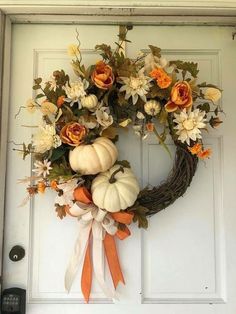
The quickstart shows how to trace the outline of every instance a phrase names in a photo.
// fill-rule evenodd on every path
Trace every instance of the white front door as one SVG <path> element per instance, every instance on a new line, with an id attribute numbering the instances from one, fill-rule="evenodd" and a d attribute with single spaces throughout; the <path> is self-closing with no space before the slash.
<path id="1" fill-rule="evenodd" d="M 213 155 L 210 160 L 200 164 L 191 186 L 184 197 L 176 201 L 172 206 L 149 219 L 149 227 L 147 231 L 139 230 L 135 225 L 131 228 L 132 236 L 118 244 L 119 254 L 126 284 L 118 286 L 119 302 L 106 299 L 95 280 L 92 287 L 91 304 L 83 304 L 78 273 L 70 295 L 64 289 L 64 274 L 78 231 L 76 219 L 67 217 L 61 221 L 56 216 L 53 205 L 54 193 L 38 196 L 24 207 L 18 207 L 26 195 L 24 184 L 17 184 L 17 180 L 31 174 L 31 162 L 29 157 L 25 162 L 14 150 L 14 143 L 30 142 L 32 128 L 22 126 L 36 125 L 36 119 L 24 110 L 15 118 L 17 111 L 32 94 L 31 86 L 34 78 L 39 76 L 48 79 L 53 71 L 63 69 L 73 76 L 69 58 L 66 53 L 66 47 L 76 40 L 76 26 L 62 25 L 13 25 L 9 134 L 5 228 L 5 248 L 3 274 L 3 288 L 17 286 L 27 289 L 27 314 L 91 313 L 96 314 L 121 313 L 202 314 L 235 314 L 236 310 L 236 230 L 235 226 L 236 214 L 234 197 L 236 183 L 235 106 L 236 66 L 235 49 L 236 44 L 232 39 L 232 28 L 220 27 L 179 27 L 135 26 L 128 36 L 132 43 L 127 45 L 126 54 L 131 57 L 151 44 L 161 47 L 169 60 L 183 59 L 198 62 L 200 66 L 200 80 L 218 84 L 223 90 L 222 106 L 226 114 L 224 126 L 214 132 L 206 133 L 205 141 L 213 150 Z M 173 163 L 153 136 L 141 143 L 131 132 L 121 134 L 119 143 L 120 159 L 128 159 L 143 185 L 160 183 L 167 175 Z M 117 40 L 118 26 L 86 25 L 77 25 L 85 63 L 93 63 L 99 59 L 93 49 L 96 43 L 112 43 Z M 18 262 L 10 261 L 8 255 L 11 248 L 17 244 L 23 245 L 26 252 L 25 258 Z"/>

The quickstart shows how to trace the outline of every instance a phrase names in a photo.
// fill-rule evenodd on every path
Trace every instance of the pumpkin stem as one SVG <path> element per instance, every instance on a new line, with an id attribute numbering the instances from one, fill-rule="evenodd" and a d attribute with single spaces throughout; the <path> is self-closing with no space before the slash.
<path id="1" fill-rule="evenodd" d="M 124 173 L 124 169 L 121 165 L 118 169 L 113 172 L 109 180 L 109 184 L 110 182 L 111 184 L 116 182 L 117 178 L 116 180 L 115 175 L 119 172 L 120 172 Z"/>

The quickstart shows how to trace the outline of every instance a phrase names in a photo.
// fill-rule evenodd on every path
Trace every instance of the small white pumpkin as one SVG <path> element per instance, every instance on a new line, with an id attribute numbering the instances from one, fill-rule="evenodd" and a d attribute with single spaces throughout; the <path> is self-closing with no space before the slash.
<path id="1" fill-rule="evenodd" d="M 97 96 L 93 94 L 91 94 L 86 96 L 81 99 L 81 103 L 82 107 L 86 108 L 91 111 L 95 111 L 96 107 L 97 109 L 98 101 Z"/>
<path id="2" fill-rule="evenodd" d="M 125 209 L 133 205 L 137 198 L 138 194 L 140 190 L 139 185 L 137 179 L 131 169 L 123 167 L 119 165 L 116 165 L 104 173 L 101 173 L 93 180 L 91 188 L 93 203 L 99 207 L 99 208 L 107 210 L 109 212 L 117 212 Z"/>
<path id="3" fill-rule="evenodd" d="M 105 137 L 100 137 L 95 140 L 93 144 L 84 145 L 80 145 L 70 151 L 69 156 L 69 162 L 72 169 L 76 172 L 78 172 L 84 175 L 93 175 L 107 170 L 114 165 L 115 161 L 116 161 L 118 156 L 118 152 L 116 147 L 111 140 Z"/>
<path id="4" fill-rule="evenodd" d="M 150 100 L 146 102 L 144 106 L 144 109 L 147 114 L 152 116 L 156 116 L 161 110 L 161 105 L 158 101 L 154 100 Z"/>

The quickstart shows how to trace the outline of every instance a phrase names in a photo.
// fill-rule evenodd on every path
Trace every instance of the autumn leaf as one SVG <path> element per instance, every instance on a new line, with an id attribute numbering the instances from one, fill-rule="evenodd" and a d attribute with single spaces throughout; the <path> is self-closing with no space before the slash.
<path id="1" fill-rule="evenodd" d="M 104 137 L 106 137 L 110 139 L 113 139 L 118 135 L 117 128 L 111 126 L 107 128 L 108 129 L 103 130 L 101 135 Z"/>
<path id="2" fill-rule="evenodd" d="M 61 219 L 62 219 L 66 216 L 66 212 L 65 207 L 66 207 L 65 205 L 61 206 L 59 204 L 55 204 L 56 209 L 54 210 L 57 212 L 57 216 Z"/>

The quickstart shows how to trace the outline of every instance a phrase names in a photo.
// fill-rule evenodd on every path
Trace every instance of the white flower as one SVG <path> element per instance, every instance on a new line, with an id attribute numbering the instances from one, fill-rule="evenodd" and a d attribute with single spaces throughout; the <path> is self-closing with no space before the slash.
<path id="1" fill-rule="evenodd" d="M 98 105 L 98 100 L 96 95 L 92 94 L 86 96 L 82 98 L 81 99 L 81 103 L 82 107 L 86 108 L 90 111 L 94 112 L 96 109 Z"/>
<path id="2" fill-rule="evenodd" d="M 121 80 L 124 85 L 120 88 L 120 92 L 126 91 L 125 92 L 125 99 L 129 99 L 132 95 L 132 99 L 134 106 L 138 100 L 139 95 L 141 99 L 145 102 L 146 102 L 146 95 L 149 91 L 151 78 L 148 77 L 143 74 L 143 69 L 141 69 L 136 77 L 135 76 L 125 77 L 120 77 Z"/>
<path id="3" fill-rule="evenodd" d="M 108 107 L 99 107 L 101 108 L 97 109 L 95 113 L 97 121 L 103 128 L 104 129 L 105 129 L 110 126 L 113 122 L 113 118 L 111 114 L 110 116 L 110 112 Z"/>
<path id="4" fill-rule="evenodd" d="M 32 171 L 36 173 L 37 176 L 43 176 L 43 178 L 46 178 L 47 174 L 48 176 L 51 169 L 52 169 L 51 164 L 51 162 L 46 159 L 42 162 L 40 161 L 36 161 L 34 164 L 36 168 L 32 170 Z"/>
<path id="5" fill-rule="evenodd" d="M 137 118 L 141 120 L 145 119 L 145 117 L 143 113 L 139 111 L 138 111 L 136 115 Z"/>
<path id="6" fill-rule="evenodd" d="M 80 116 L 79 121 L 79 123 L 83 125 L 87 128 L 90 129 L 94 129 L 98 124 L 94 116 Z"/>
<path id="7" fill-rule="evenodd" d="M 161 106 L 159 102 L 155 100 L 150 100 L 146 102 L 144 106 L 144 109 L 147 114 L 152 116 L 156 116 L 160 111 L 161 110 Z"/>
<path id="8" fill-rule="evenodd" d="M 78 179 L 72 179 L 64 183 L 57 185 L 58 189 L 63 191 L 63 194 L 59 196 L 58 194 L 55 199 L 55 204 L 59 204 L 60 206 L 67 205 L 71 206 L 75 203 L 73 201 L 74 199 L 74 195 L 73 197 L 74 190 L 78 185 Z"/>
<path id="9" fill-rule="evenodd" d="M 215 103 L 221 98 L 221 94 L 220 90 L 216 88 L 210 88 L 212 87 L 208 88 L 207 88 L 204 94 L 204 98 L 208 100 L 210 100 Z"/>
<path id="10" fill-rule="evenodd" d="M 148 135 L 148 133 L 147 133 L 145 128 L 143 124 L 135 124 L 137 125 L 133 125 L 133 129 L 135 134 L 140 137 L 142 138 L 142 140 L 146 139 Z"/>
<path id="11" fill-rule="evenodd" d="M 52 115 L 50 114 L 56 115 L 57 111 L 58 111 L 58 107 L 54 104 L 48 101 L 44 101 L 43 103 L 42 101 L 41 107 L 41 111 L 43 115 Z"/>
<path id="12" fill-rule="evenodd" d="M 145 64 L 144 66 L 145 70 L 145 71 L 149 76 L 149 74 L 153 69 L 158 68 L 164 68 L 168 66 L 168 61 L 163 57 L 159 58 L 151 53 L 148 53 L 144 60 Z"/>
<path id="13" fill-rule="evenodd" d="M 75 102 L 78 102 L 80 107 L 80 99 L 86 96 L 86 91 L 85 91 L 88 87 L 89 86 L 89 82 L 87 80 L 79 78 L 79 80 L 71 83 L 69 86 L 68 81 L 64 87 L 65 93 L 66 91 L 67 98 L 65 98 L 65 101 L 70 102 L 71 107 Z"/>
<path id="14" fill-rule="evenodd" d="M 73 57 L 78 56 L 76 55 L 80 53 L 79 46 L 75 44 L 72 44 L 68 46 L 68 48 L 67 52 L 69 56 Z"/>
<path id="15" fill-rule="evenodd" d="M 46 125 L 44 126 L 39 126 L 39 132 L 33 136 L 33 143 L 34 149 L 36 153 L 44 153 L 52 148 L 55 148 L 60 146 L 61 145 L 61 141 L 59 136 L 56 133 L 55 127 L 52 125 Z"/>
<path id="16" fill-rule="evenodd" d="M 186 142 L 189 146 L 190 144 L 190 139 L 194 141 L 195 141 L 202 138 L 200 129 L 205 128 L 206 124 L 205 125 L 206 119 L 203 117 L 205 116 L 205 112 L 198 109 L 193 110 L 195 111 L 187 112 L 185 108 L 184 110 L 180 112 L 180 114 L 174 113 L 175 118 L 173 121 L 178 124 L 175 127 L 176 131 L 177 130 L 176 134 L 180 136 L 178 138 L 182 143 Z"/>
<path id="17" fill-rule="evenodd" d="M 49 79 L 51 80 L 46 83 L 50 85 L 49 90 L 52 91 L 52 89 L 55 93 L 57 87 L 57 83 L 54 77 L 52 77 Z"/>
<path id="18" fill-rule="evenodd" d="M 56 122 L 60 117 L 62 115 L 62 111 L 60 107 L 58 110 L 58 107 L 54 104 L 50 102 L 46 101 L 43 101 L 41 105 L 41 111 L 43 115 L 44 116 L 48 116 L 48 117 L 52 123 Z"/>

